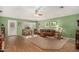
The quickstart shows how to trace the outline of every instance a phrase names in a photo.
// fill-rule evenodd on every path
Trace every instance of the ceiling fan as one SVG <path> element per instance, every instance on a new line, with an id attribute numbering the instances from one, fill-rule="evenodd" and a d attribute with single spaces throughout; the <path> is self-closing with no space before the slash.
<path id="1" fill-rule="evenodd" d="M 41 11 L 40 12 L 41 8 L 42 7 L 37 7 L 39 8 L 35 9 L 35 15 L 40 16 L 42 16 L 43 15 Z"/>
<path id="2" fill-rule="evenodd" d="M 42 7 L 40 6 L 36 8 L 34 12 L 35 16 L 43 16 L 43 12 L 41 11 Z M 63 6 L 59 6 L 59 8 L 63 9 L 65 7 Z"/>

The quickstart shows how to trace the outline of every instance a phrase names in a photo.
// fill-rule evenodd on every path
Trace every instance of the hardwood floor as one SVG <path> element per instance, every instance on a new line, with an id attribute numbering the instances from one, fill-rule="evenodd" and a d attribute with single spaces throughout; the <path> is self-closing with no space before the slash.
<path id="1" fill-rule="evenodd" d="M 8 38 L 6 41 L 5 51 L 16 52 L 27 52 L 38 51 L 42 51 L 42 50 L 30 42 L 31 41 L 26 40 L 22 37 L 15 37 L 13 38 Z"/>
<path id="2" fill-rule="evenodd" d="M 17 36 L 12 36 L 14 37 L 9 37 L 9 38 L 5 40 L 5 52 L 78 52 L 79 50 L 78 51 L 75 47 L 75 41 L 73 40 L 69 40 L 64 46 L 64 47 L 58 50 L 45 50 L 40 48 L 28 40 L 24 39 L 23 37 Z"/>

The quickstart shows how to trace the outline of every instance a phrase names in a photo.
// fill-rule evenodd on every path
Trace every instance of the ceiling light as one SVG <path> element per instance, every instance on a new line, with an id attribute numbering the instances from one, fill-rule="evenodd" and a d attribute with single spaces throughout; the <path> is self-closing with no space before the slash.
<path id="1" fill-rule="evenodd" d="M 41 11 L 40 12 L 41 7 L 39 7 L 35 10 L 35 14 L 33 15 L 38 16 L 42 16 L 43 15 Z"/>

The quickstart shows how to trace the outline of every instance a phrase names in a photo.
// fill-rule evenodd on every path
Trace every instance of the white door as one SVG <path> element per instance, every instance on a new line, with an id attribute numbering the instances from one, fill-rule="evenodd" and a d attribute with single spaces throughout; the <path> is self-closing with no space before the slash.
<path id="1" fill-rule="evenodd" d="M 15 20 L 8 20 L 8 36 L 17 35 L 17 21 Z"/>

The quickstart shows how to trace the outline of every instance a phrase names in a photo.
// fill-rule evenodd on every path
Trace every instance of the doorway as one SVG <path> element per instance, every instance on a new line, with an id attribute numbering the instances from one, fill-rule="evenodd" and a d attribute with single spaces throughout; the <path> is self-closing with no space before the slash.
<path id="1" fill-rule="evenodd" d="M 17 21 L 15 20 L 8 20 L 8 36 L 18 35 L 17 34 Z"/>

